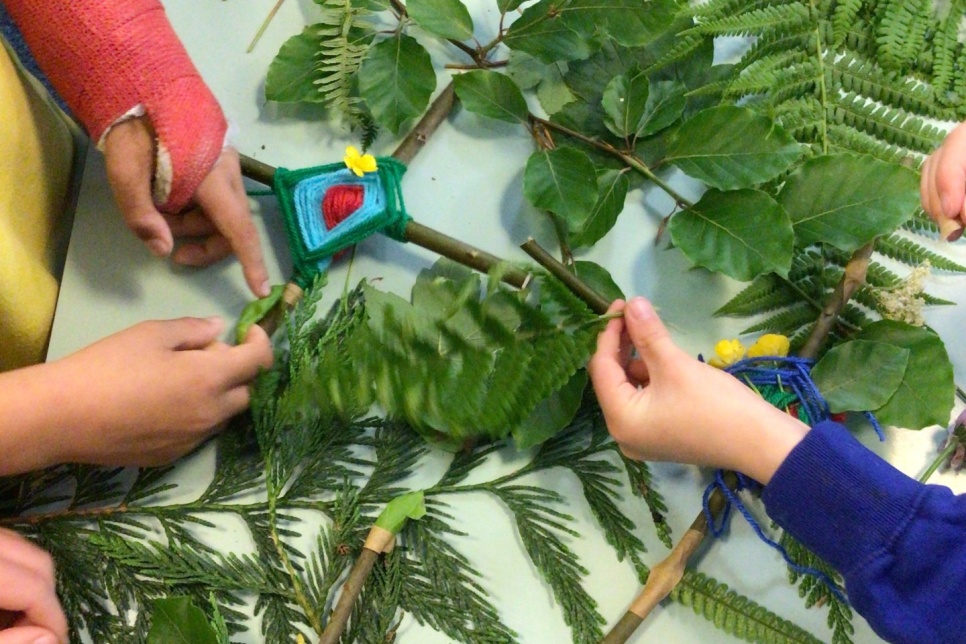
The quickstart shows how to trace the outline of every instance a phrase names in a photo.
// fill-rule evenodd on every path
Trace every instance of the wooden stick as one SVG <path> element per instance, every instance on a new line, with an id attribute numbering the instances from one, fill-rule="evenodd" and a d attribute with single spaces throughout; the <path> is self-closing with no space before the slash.
<path id="1" fill-rule="evenodd" d="M 599 294 L 548 252 L 531 237 L 520 247 L 539 264 L 560 280 L 576 295 L 585 301 L 593 311 L 601 315 L 607 312 L 611 302 Z"/>

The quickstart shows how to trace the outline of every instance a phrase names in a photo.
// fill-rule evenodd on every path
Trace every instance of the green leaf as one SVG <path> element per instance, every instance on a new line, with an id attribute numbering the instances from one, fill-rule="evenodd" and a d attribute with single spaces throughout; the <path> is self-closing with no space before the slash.
<path id="1" fill-rule="evenodd" d="M 525 52 L 548 64 L 563 61 L 582 59 L 590 55 L 591 50 L 586 40 L 570 28 L 560 15 L 561 7 L 567 4 L 567 0 L 543 0 L 529 7 L 514 21 L 507 31 L 503 41 L 508 48 Z"/>
<path id="2" fill-rule="evenodd" d="M 285 285 L 273 285 L 268 296 L 249 302 L 244 308 L 235 327 L 235 337 L 236 343 L 241 344 L 244 340 L 251 326 L 258 323 L 275 305 L 282 297 L 285 289 Z"/>
<path id="3" fill-rule="evenodd" d="M 436 86 L 436 77 L 430 55 L 414 38 L 404 35 L 397 35 L 377 43 L 371 48 L 359 71 L 359 91 L 369 107 L 375 120 L 396 134 L 406 121 L 421 114 L 425 109 Z"/>
<path id="4" fill-rule="evenodd" d="M 376 520 L 374 525 L 396 535 L 402 530 L 408 520 L 417 520 L 426 515 L 423 490 L 406 493 L 393 499 L 385 507 Z"/>
<path id="5" fill-rule="evenodd" d="M 306 27 L 301 34 L 289 38 L 282 46 L 270 65 L 267 74 L 265 85 L 265 96 L 267 100 L 278 102 L 324 102 L 325 98 L 313 81 L 317 78 L 319 36 L 317 27 Z"/>
<path id="6" fill-rule="evenodd" d="M 574 271 L 577 276 L 590 287 L 607 300 L 612 301 L 618 299 L 626 299 L 624 293 L 613 279 L 609 272 L 603 267 L 591 261 L 579 260 L 574 263 Z"/>
<path id="7" fill-rule="evenodd" d="M 568 147 L 560 147 L 549 151 L 539 151 L 532 154 L 527 163 L 524 175 L 524 193 L 529 202 L 535 207 L 541 210 L 548 210 L 567 220 L 579 220 L 586 217 L 597 201 L 597 181 L 593 164 L 586 154 L 574 148 Z"/>
<path id="8" fill-rule="evenodd" d="M 152 623 L 147 640 L 149 644 L 218 644 L 218 635 L 209 622 L 204 612 L 192 603 L 189 596 L 156 599 L 153 604 Z"/>
<path id="9" fill-rule="evenodd" d="M 626 74 L 617 76 L 610 81 L 605 88 L 602 99 L 602 105 L 606 115 L 605 124 L 614 135 L 621 138 L 626 138 L 637 135 L 639 125 L 644 116 L 645 108 L 649 95 L 649 82 L 647 76 L 639 70 L 634 70 Z"/>
<path id="10" fill-rule="evenodd" d="M 677 166 L 687 174 L 721 190 L 747 188 L 771 179 L 787 169 L 801 155 L 803 148 L 789 134 L 768 118 L 757 114 L 750 109 L 723 105 L 703 110 L 687 121 L 680 127 L 668 150 L 667 160 Z"/>
<path id="11" fill-rule="evenodd" d="M 661 36 L 671 24 L 680 8 L 674 0 L 571 0 L 561 12 L 567 25 L 574 31 L 586 39 L 592 39 L 598 30 L 602 30 L 620 45 L 627 47 L 639 47 L 647 44 Z"/>
<path id="12" fill-rule="evenodd" d="M 879 342 L 856 340 L 837 345 L 827 352 L 811 371 L 811 376 L 829 404 L 830 410 L 834 413 L 849 411 L 867 411 L 881 408 L 894 395 L 903 379 L 909 360 L 909 349 Z"/>
<path id="13" fill-rule="evenodd" d="M 488 70 L 476 70 L 457 75 L 454 79 L 456 93 L 464 107 L 468 110 L 488 117 L 514 123 L 526 123 L 529 116 L 529 110 L 521 91 L 514 81 L 508 75 Z"/>
<path id="14" fill-rule="evenodd" d="M 842 154 L 831 156 L 821 156 L 809 160 L 789 176 L 777 198 L 793 221 L 798 244 L 803 246 L 819 242 L 828 243 L 844 251 L 851 252 L 880 235 L 890 232 L 911 217 L 919 204 L 919 183 L 916 173 L 910 169 L 865 155 Z"/>
<path id="15" fill-rule="evenodd" d="M 868 325 L 859 335 L 857 339 L 888 344 L 909 350 L 909 360 L 901 383 L 895 393 L 883 407 L 873 410 L 880 422 L 909 429 L 919 429 L 933 425 L 947 425 L 955 397 L 955 386 L 952 366 L 942 340 L 930 329 L 911 326 L 900 322 L 883 320 Z"/>
<path id="16" fill-rule="evenodd" d="M 473 35 L 473 21 L 465 5 L 459 0 L 407 0 L 406 5 L 406 11 L 416 24 L 432 34 L 445 38 L 461 41 L 471 39 Z"/>
<path id="17" fill-rule="evenodd" d="M 502 14 L 515 10 L 522 4 L 524 0 L 497 0 L 497 4 L 498 8 Z"/>
<path id="18" fill-rule="evenodd" d="M 539 403 L 527 419 L 511 431 L 515 446 L 520 450 L 531 448 L 544 442 L 555 435 L 572 421 L 579 408 L 588 380 L 586 370 L 580 370 L 574 374 L 564 386 Z"/>
<path id="19" fill-rule="evenodd" d="M 652 83 L 642 119 L 639 121 L 636 133 L 638 137 L 646 137 L 665 129 L 681 117 L 687 104 L 686 87 L 682 83 L 675 81 L 661 81 Z"/>
<path id="20" fill-rule="evenodd" d="M 712 188 L 691 208 L 671 217 L 669 228 L 673 242 L 695 264 L 725 274 L 742 281 L 749 281 L 762 274 L 770 272 L 786 275 L 791 265 L 793 246 L 793 231 L 787 215 L 778 203 L 766 193 L 749 189 L 723 193 Z"/>
<path id="21" fill-rule="evenodd" d="M 626 196 L 629 186 L 629 181 L 626 172 L 621 170 L 607 170 L 597 175 L 597 201 L 591 210 L 587 212 L 585 217 L 577 217 L 566 220 L 571 239 L 572 246 L 591 246 L 601 239 L 613 226 L 624 207 Z"/>

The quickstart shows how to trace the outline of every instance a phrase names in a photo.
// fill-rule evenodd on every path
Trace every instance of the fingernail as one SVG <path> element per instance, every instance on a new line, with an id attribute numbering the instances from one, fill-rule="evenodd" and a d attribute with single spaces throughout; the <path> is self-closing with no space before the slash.
<path id="1" fill-rule="evenodd" d="M 269 295 L 271 290 L 271 286 L 269 280 L 266 280 L 260 285 L 258 295 L 261 297 L 265 297 Z"/>
<path id="2" fill-rule="evenodd" d="M 211 316 L 206 318 L 207 321 L 214 326 L 218 327 L 220 330 L 224 324 L 223 319 L 219 316 Z"/>
<path id="3" fill-rule="evenodd" d="M 41 636 L 34 640 L 34 644 L 58 644 L 58 640 L 54 635 L 50 634 L 46 634 Z"/>
<path id="4" fill-rule="evenodd" d="M 644 321 L 653 316 L 653 309 L 647 301 L 641 297 L 634 297 L 627 305 L 624 314 L 637 321 Z"/>
<path id="5" fill-rule="evenodd" d="M 155 256 L 164 257 L 168 255 L 168 250 L 167 246 L 163 240 L 158 239 L 154 239 L 146 243 L 149 249 Z"/>

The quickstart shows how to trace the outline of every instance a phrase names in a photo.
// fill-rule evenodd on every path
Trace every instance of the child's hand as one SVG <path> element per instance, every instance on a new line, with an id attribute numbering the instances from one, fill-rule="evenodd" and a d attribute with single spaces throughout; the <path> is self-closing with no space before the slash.
<path id="1" fill-rule="evenodd" d="M 47 644 L 68 643 L 68 625 L 55 591 L 54 565 L 49 555 L 40 548 L 13 532 L 0 529 L 0 644 Z"/>
<path id="2" fill-rule="evenodd" d="M 920 191 L 922 207 L 939 226 L 942 239 L 951 240 L 959 239 L 963 232 L 963 227 L 966 222 L 966 171 L 966 122 L 955 127 L 947 136 L 940 147 L 929 156 L 921 168 L 921 176 Z"/>
<path id="3" fill-rule="evenodd" d="M 259 371 L 272 366 L 273 354 L 269 339 L 261 328 L 253 325 L 244 343 L 233 347 L 218 340 L 223 324 L 217 319 L 184 318 L 175 320 L 144 322 L 111 336 L 50 365 L 50 376 L 45 386 L 62 390 L 63 411 L 47 431 L 53 432 L 50 443 L 57 452 L 49 456 L 52 462 L 77 462 L 116 465 L 157 465 L 166 463 L 190 451 L 216 431 L 223 422 L 249 406 L 249 384 Z"/>
<path id="4" fill-rule="evenodd" d="M 152 182 L 155 175 L 155 148 L 153 131 L 144 117 L 122 121 L 111 128 L 105 140 L 104 149 L 108 177 L 117 203 L 128 226 L 156 256 L 167 257 L 174 251 L 172 258 L 175 263 L 198 267 L 210 265 L 234 253 L 240 261 L 247 283 L 254 294 L 262 298 L 269 293 L 268 275 L 264 265 L 258 233 L 253 223 L 241 174 L 238 153 L 227 147 L 194 194 L 194 207 L 179 214 L 161 214 L 152 197 Z M 194 238 L 175 249 L 174 238 Z"/>
<path id="5" fill-rule="evenodd" d="M 649 302 L 642 298 L 634 298 L 626 306 L 618 300 L 610 311 L 624 310 L 624 318 L 611 320 L 598 339 L 597 351 L 587 366 L 610 432 L 627 456 L 640 460 L 664 460 L 736 469 L 765 484 L 807 429 L 803 423 L 776 409 L 732 376 L 691 357 L 676 346 Z M 632 349 L 636 349 L 637 357 L 632 357 Z"/>

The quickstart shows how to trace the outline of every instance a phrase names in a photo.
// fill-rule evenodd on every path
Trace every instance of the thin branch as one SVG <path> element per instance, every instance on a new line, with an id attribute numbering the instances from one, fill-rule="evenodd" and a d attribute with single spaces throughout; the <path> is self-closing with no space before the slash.
<path id="1" fill-rule="evenodd" d="M 611 303 L 598 293 L 551 255 L 531 237 L 520 247 L 531 257 L 570 289 L 573 293 L 579 297 L 596 313 L 605 314 Z"/>
<path id="2" fill-rule="evenodd" d="M 258 30 L 246 51 L 246 53 L 251 53 L 269 24 L 280 8 L 284 1 L 285 0 L 277 0 L 276 4 L 272 8 Z"/>

